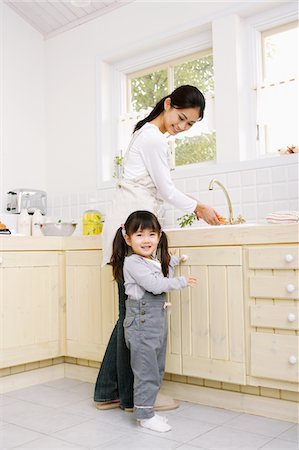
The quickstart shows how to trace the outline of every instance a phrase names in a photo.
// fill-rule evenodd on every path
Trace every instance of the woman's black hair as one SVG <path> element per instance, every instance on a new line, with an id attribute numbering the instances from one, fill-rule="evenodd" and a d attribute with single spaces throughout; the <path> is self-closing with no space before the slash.
<path id="1" fill-rule="evenodd" d="M 130 236 L 140 230 L 150 229 L 151 230 L 161 234 L 160 240 L 158 246 L 162 271 L 164 276 L 167 277 L 169 270 L 170 256 L 168 250 L 168 242 L 166 234 L 161 230 L 161 226 L 156 216 L 151 212 L 143 210 L 139 210 L 130 214 L 123 226 L 119 227 L 114 238 L 112 255 L 110 261 L 113 271 L 113 276 L 116 281 L 123 281 L 123 265 L 125 257 L 128 255 L 130 247 L 127 244 L 123 234 Z"/>
<path id="2" fill-rule="evenodd" d="M 203 119 L 205 106 L 205 99 L 202 93 L 199 89 L 194 86 L 188 85 L 182 85 L 174 90 L 171 94 L 164 97 L 158 102 L 148 116 L 142 120 L 137 123 L 134 129 L 134 132 L 140 129 L 144 124 L 153 120 L 161 114 L 164 110 L 164 103 L 165 99 L 170 98 L 172 107 L 177 109 L 194 108 L 199 109 L 200 119 L 201 120 Z"/>

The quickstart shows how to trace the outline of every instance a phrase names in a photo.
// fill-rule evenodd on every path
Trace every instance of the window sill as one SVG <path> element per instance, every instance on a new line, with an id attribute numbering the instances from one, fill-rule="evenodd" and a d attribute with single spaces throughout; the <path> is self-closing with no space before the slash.
<path id="1" fill-rule="evenodd" d="M 253 160 L 232 162 L 227 163 L 207 162 L 199 164 L 176 168 L 171 172 L 173 180 L 195 176 L 214 175 L 222 173 L 227 173 L 246 170 L 262 169 L 263 168 L 279 166 L 291 164 L 298 162 L 298 154 L 291 154 L 287 155 L 268 156 Z"/>

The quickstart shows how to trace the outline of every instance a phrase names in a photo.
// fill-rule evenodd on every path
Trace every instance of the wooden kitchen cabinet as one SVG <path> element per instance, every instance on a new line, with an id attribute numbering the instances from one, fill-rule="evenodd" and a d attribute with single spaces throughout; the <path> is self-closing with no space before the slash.
<path id="1" fill-rule="evenodd" d="M 66 251 L 66 324 L 66 355 L 78 358 L 101 361 L 103 356 L 112 330 L 116 320 L 115 291 L 116 287 L 112 277 L 111 266 L 101 267 L 102 251 L 98 250 L 78 251 Z"/>
<path id="2" fill-rule="evenodd" d="M 188 254 L 188 260 L 180 266 L 179 272 L 186 277 L 191 274 L 197 277 L 198 283 L 195 288 L 187 288 L 179 292 L 171 293 L 172 307 L 166 370 L 175 373 L 190 376 L 241 384 L 245 384 L 246 377 L 245 360 L 245 339 L 242 264 L 242 248 L 238 246 L 218 247 L 184 248 L 180 249 L 181 254 Z"/>
<path id="3" fill-rule="evenodd" d="M 271 387 L 283 388 L 296 391 L 299 377 L 298 362 L 299 337 L 298 318 L 299 311 L 298 298 L 298 291 L 299 261 L 297 245 L 274 245 L 272 246 L 262 246 L 250 247 L 246 248 L 248 284 L 249 332 L 249 367 L 250 383 L 258 385 L 267 385 L 271 379 Z"/>
<path id="4" fill-rule="evenodd" d="M 25 251 L 27 252 L 0 252 L 0 259 L 0 329 L 1 367 L 8 367 L 60 356 L 63 354 L 63 327 L 62 318 L 64 303 L 63 295 L 61 291 L 62 265 L 63 253 L 55 251 L 43 252 Z"/>

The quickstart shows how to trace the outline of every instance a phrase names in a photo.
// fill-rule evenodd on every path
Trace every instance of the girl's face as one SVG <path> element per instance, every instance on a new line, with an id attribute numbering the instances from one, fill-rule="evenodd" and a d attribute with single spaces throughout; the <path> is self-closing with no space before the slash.
<path id="1" fill-rule="evenodd" d="M 163 123 L 162 125 L 163 129 L 159 128 L 161 132 L 167 132 L 171 135 L 175 135 L 183 131 L 186 131 L 191 128 L 194 123 L 200 118 L 199 109 L 197 108 L 186 108 L 180 109 L 174 108 L 171 104 L 170 97 L 164 101 L 164 110 Z"/>
<path id="2" fill-rule="evenodd" d="M 151 258 L 152 254 L 156 252 L 159 242 L 160 238 L 160 233 L 157 232 L 150 229 L 140 229 L 140 226 L 137 231 L 129 236 L 125 234 L 125 239 L 127 244 L 132 248 L 133 253 L 142 256 L 146 258 Z"/>

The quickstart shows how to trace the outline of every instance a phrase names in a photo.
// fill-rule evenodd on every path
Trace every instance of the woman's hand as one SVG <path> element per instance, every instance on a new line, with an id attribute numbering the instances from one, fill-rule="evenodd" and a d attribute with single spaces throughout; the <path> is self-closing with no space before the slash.
<path id="1" fill-rule="evenodd" d="M 190 276 L 187 279 L 187 285 L 191 287 L 192 287 L 196 286 L 197 282 L 197 278 Z"/>
<path id="2" fill-rule="evenodd" d="M 197 203 L 197 205 L 194 211 L 195 214 L 198 220 L 202 219 L 207 223 L 211 225 L 217 225 L 221 224 L 214 209 L 209 206 L 202 203 Z"/>

